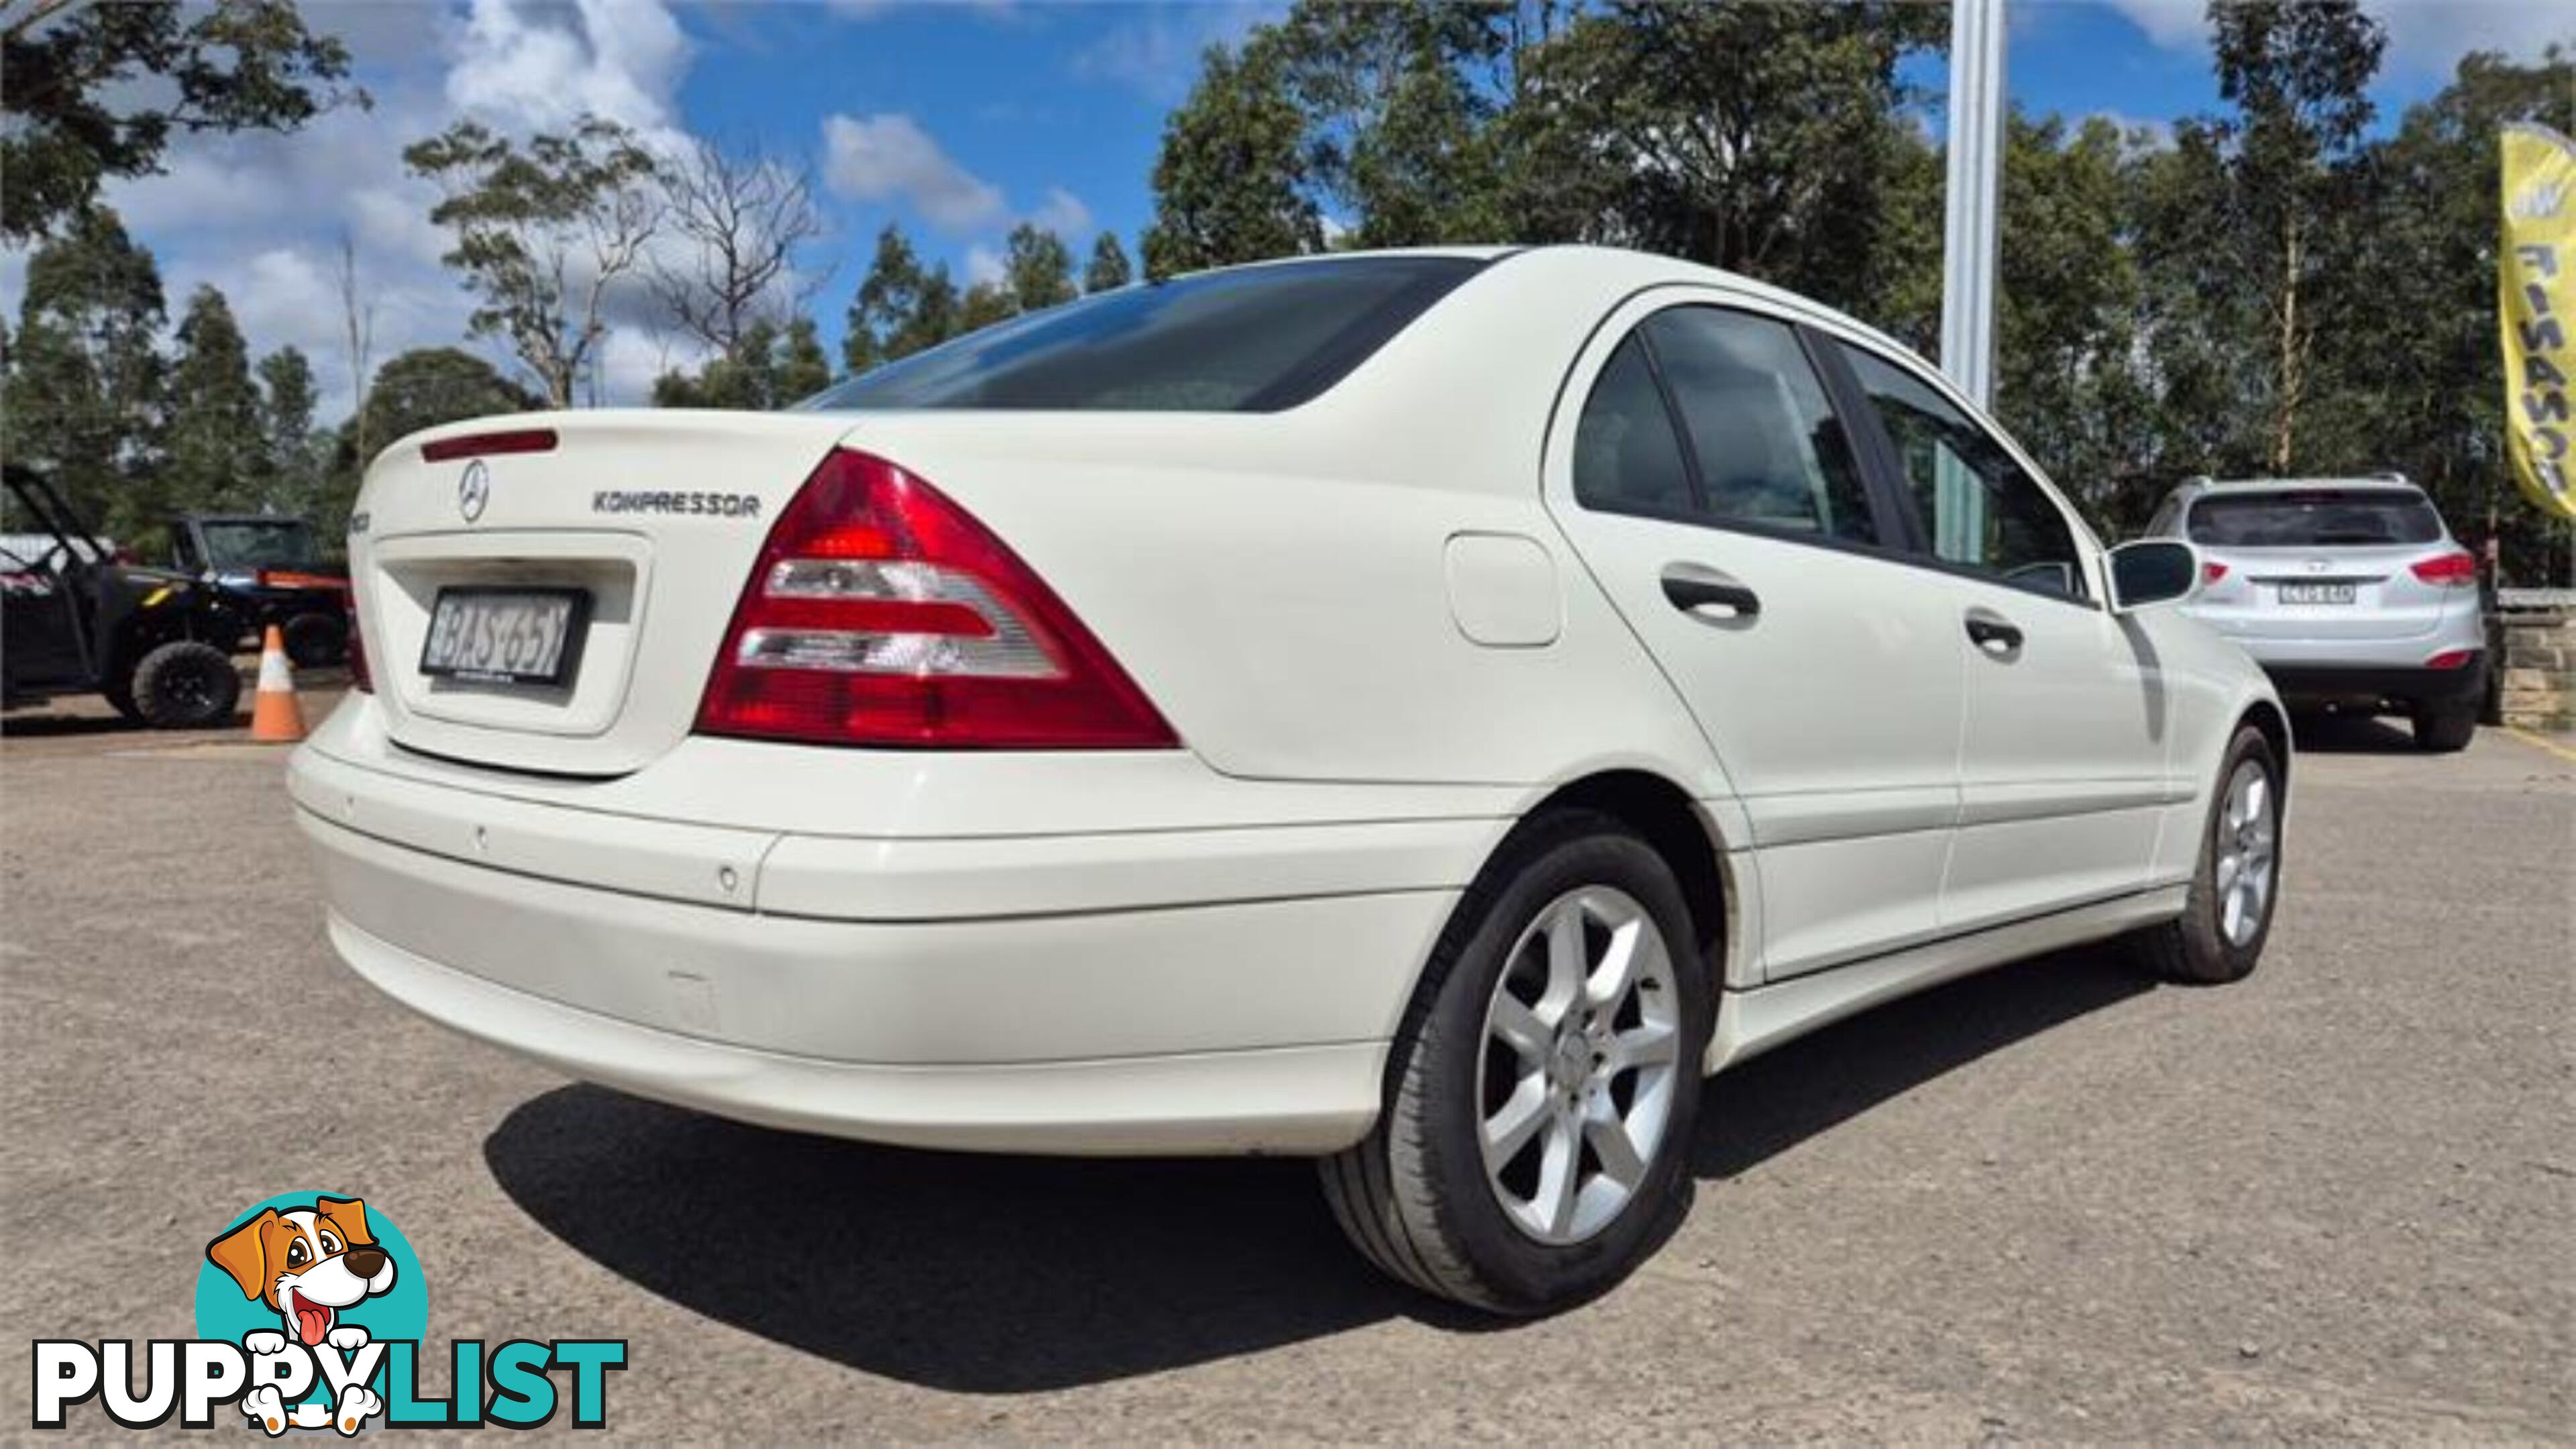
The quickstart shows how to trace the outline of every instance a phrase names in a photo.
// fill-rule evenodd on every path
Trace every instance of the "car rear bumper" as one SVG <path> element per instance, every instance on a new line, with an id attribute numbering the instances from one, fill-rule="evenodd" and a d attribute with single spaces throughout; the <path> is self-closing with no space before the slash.
<path id="1" fill-rule="evenodd" d="M 371 984 L 434 1021 L 586 1079 L 654 1099 L 768 1126 L 927 1147 L 1076 1154 L 1328 1153 L 1359 1139 L 1375 1120 L 1387 1044 L 1378 1042 L 1009 1064 L 885 1065 L 764 1051 L 569 1006 L 427 960 L 373 936 L 334 911 L 329 936 L 342 958 Z"/>
<path id="2" fill-rule="evenodd" d="M 2378 700 L 2414 702 L 2449 702 L 2482 697 L 2486 664 L 2482 653 L 2464 666 L 2449 669 L 2304 663 L 2262 663 L 2285 701 L 2306 703 Z"/>
<path id="3" fill-rule="evenodd" d="M 1358 1140 L 1376 1118 L 1386 1049 L 1436 934 L 1507 821 L 1473 818 L 981 839 L 829 838 L 610 815 L 465 790 L 364 767 L 307 746 L 293 758 L 289 787 L 319 868 L 334 946 L 358 973 L 407 1005 L 456 1030 L 636 1094 L 767 1124 L 910 1145 L 1062 1153 L 1324 1153 Z"/>

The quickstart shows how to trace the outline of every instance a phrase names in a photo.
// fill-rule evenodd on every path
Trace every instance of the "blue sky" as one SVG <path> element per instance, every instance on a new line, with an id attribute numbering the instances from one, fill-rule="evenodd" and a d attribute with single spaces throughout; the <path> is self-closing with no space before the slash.
<path id="1" fill-rule="evenodd" d="M 1131 249 L 1152 208 L 1149 176 L 1164 115 L 1186 92 L 1204 45 L 1233 39 L 1281 7 L 1258 3 L 1042 0 L 803 0 L 799 3 L 712 4 L 673 0 L 306 0 L 309 19 L 350 42 L 376 108 L 330 114 L 296 137 L 190 138 L 172 151 L 168 175 L 112 187 L 110 199 L 162 261 L 174 313 L 200 280 L 223 287 L 259 350 L 292 342 L 315 357 L 332 417 L 352 392 L 335 274 L 341 235 L 354 239 L 374 317 L 376 362 L 405 347 L 456 342 L 469 304 L 436 262 L 444 240 L 423 218 L 429 196 L 398 164 L 402 145 L 465 114 L 520 131 L 558 126 L 585 109 L 613 116 L 666 144 L 704 136 L 813 166 L 833 232 L 805 258 L 815 312 L 834 342 L 876 229 L 893 219 L 963 280 L 989 271 L 1012 224 L 1032 218 L 1062 230 L 1080 258 L 1099 229 L 1116 230 Z M 2010 0 L 2007 89 L 2024 108 L 2158 126 L 2216 106 L 2200 0 Z M 2378 93 L 2387 115 L 2437 89 L 2461 53 L 2477 46 L 2534 56 L 2549 36 L 2576 36 L 2576 7 L 2559 0 L 2369 0 L 2392 34 Z M 653 327 L 639 298 L 623 311 L 602 372 L 609 400 L 636 399 L 660 367 L 692 360 L 687 345 Z M 0 304 L 14 313 L 24 256 L 0 253 Z M 1916 77 L 1937 91 L 1946 72 L 1932 61 Z"/>

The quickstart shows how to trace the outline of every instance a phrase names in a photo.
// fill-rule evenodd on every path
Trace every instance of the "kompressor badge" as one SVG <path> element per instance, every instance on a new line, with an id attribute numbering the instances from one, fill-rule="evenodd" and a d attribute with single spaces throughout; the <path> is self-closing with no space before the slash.
<path id="1" fill-rule="evenodd" d="M 762 499 L 752 494 L 682 491 L 600 490 L 593 494 L 592 506 L 595 514 L 618 514 L 710 515 L 733 518 L 758 518 Z"/>

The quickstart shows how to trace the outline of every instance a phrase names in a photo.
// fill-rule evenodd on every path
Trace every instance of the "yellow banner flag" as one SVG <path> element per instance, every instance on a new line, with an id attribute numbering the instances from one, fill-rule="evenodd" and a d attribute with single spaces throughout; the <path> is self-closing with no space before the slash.
<path id="1" fill-rule="evenodd" d="M 2518 483 L 2538 508 L 2558 520 L 2576 520 L 2576 368 L 2576 143 L 2548 127 L 2516 122 L 2502 132 L 2503 243 L 2500 258 L 2500 322 L 2506 377 L 2506 429 Z"/>

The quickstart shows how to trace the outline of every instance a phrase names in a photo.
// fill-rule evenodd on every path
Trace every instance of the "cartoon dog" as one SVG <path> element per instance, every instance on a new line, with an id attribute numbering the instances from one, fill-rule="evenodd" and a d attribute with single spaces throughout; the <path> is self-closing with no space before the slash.
<path id="1" fill-rule="evenodd" d="M 363 1327 L 337 1325 L 339 1311 L 392 1289 L 397 1271 L 390 1255 L 372 1241 L 363 1200 L 320 1197 L 310 1210 L 267 1210 L 207 1245 L 207 1258 L 230 1276 L 248 1297 L 278 1311 L 288 1331 L 309 1350 L 327 1343 L 336 1350 L 355 1351 L 370 1341 Z M 297 1427 L 319 1428 L 334 1422 L 347 1434 L 381 1408 L 378 1397 L 362 1384 L 351 1384 L 324 1420 L 320 1405 L 299 1405 L 291 1415 L 273 1384 L 254 1390 L 241 1401 L 245 1413 L 262 1421 L 271 1435 L 281 1433 L 291 1419 Z M 257 1358 L 285 1351 L 286 1335 L 254 1331 L 243 1338 L 244 1347 Z"/>

